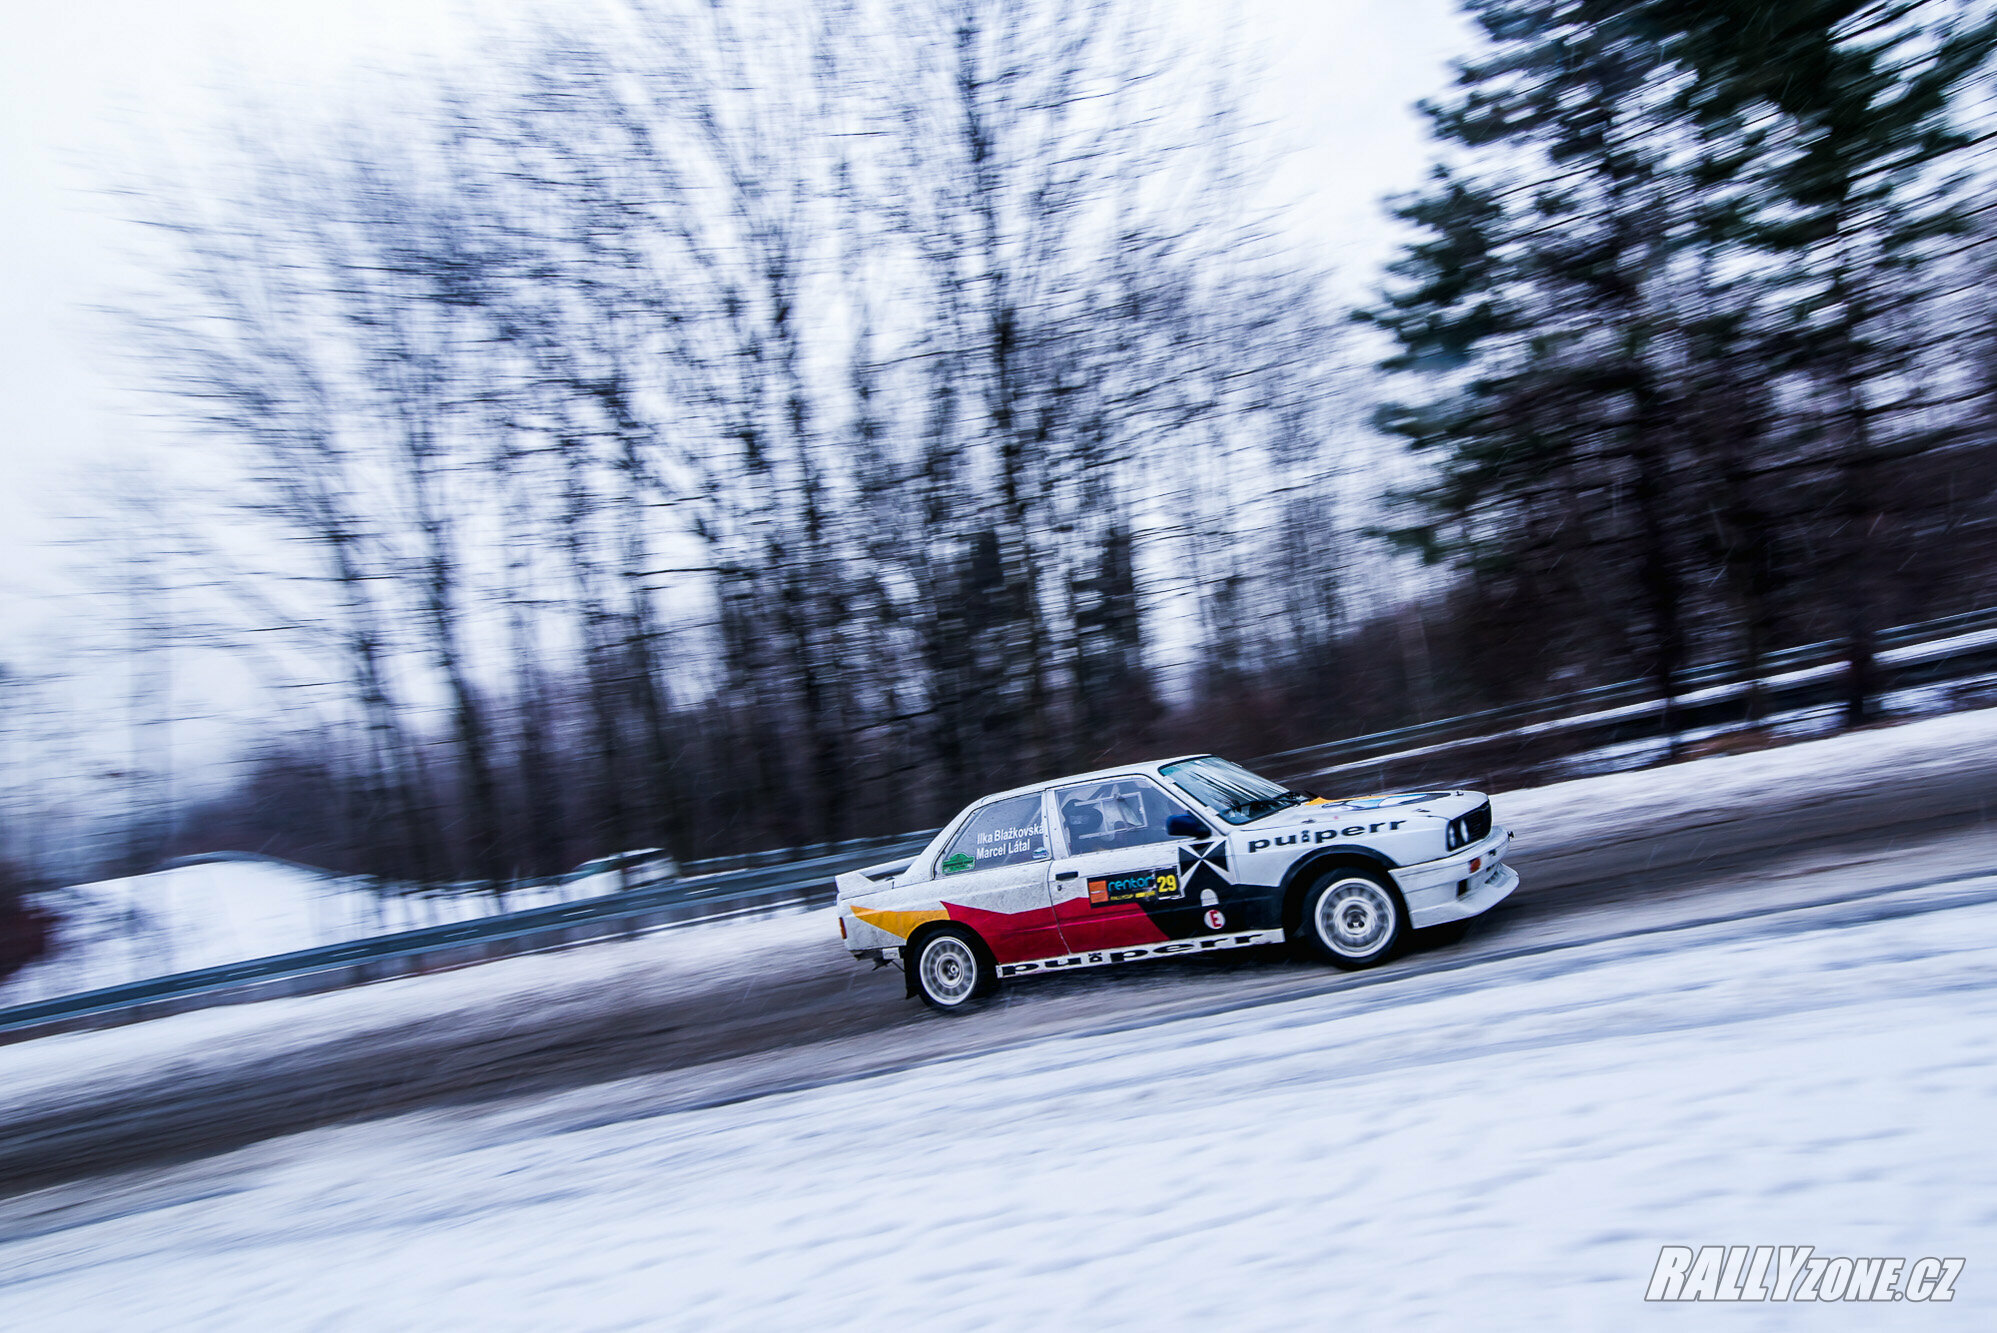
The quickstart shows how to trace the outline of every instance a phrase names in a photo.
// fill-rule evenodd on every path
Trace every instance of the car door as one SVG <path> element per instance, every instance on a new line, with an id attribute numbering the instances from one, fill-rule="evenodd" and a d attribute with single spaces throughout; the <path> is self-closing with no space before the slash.
<path id="1" fill-rule="evenodd" d="M 974 809 L 939 857 L 934 871 L 936 895 L 952 920 L 969 926 L 987 943 L 999 964 L 1058 956 L 1063 952 L 1061 935 L 1055 922 L 1047 868 L 1050 858 L 1043 792 L 997 798 Z"/>
<path id="2" fill-rule="evenodd" d="M 1049 866 L 1056 918 L 1070 953 L 1161 942 L 1204 933 L 1201 902 L 1186 889 L 1180 873 L 1179 841 L 1169 836 L 1166 823 L 1174 815 L 1189 814 L 1188 808 L 1147 776 L 1135 774 L 1056 787 L 1049 792 L 1052 818 L 1058 835 L 1058 854 Z"/>

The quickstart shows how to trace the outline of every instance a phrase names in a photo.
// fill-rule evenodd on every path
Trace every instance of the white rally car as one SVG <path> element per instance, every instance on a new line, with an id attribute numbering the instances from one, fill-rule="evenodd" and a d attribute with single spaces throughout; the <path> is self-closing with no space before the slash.
<path id="1" fill-rule="evenodd" d="M 1511 834 L 1493 826 L 1490 802 L 1474 791 L 1415 792 L 1333 801 L 1290 789 L 1213 755 L 1112 768 L 1000 793 L 968 806 L 913 859 L 838 875 L 838 918 L 846 945 L 859 959 L 902 962 L 911 991 L 939 1010 L 960 1011 L 1008 977 L 1299 940 L 1339 967 L 1362 968 L 1390 958 L 1411 930 L 1469 920 L 1512 893 L 1519 878 L 1502 860 Z"/>

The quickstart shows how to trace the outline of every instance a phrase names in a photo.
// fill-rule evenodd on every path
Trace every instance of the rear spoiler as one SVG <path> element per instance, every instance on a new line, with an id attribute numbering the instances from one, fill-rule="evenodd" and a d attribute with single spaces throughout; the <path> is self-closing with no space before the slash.
<path id="1" fill-rule="evenodd" d="M 910 869 L 916 858 L 906 858 L 839 874 L 835 878 L 838 899 L 843 900 L 892 887 L 892 879 Z"/>

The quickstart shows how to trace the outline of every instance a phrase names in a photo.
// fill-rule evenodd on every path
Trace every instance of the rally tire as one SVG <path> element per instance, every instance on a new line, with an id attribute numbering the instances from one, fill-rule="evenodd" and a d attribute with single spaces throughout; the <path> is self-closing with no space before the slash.
<path id="1" fill-rule="evenodd" d="M 1380 876 L 1357 868 L 1339 868 L 1322 875 L 1305 894 L 1299 934 L 1314 953 L 1341 969 L 1358 970 L 1386 962 L 1404 945 L 1409 933 L 1406 909 L 1397 891 Z"/>
<path id="2" fill-rule="evenodd" d="M 996 964 L 975 934 L 962 926 L 943 926 L 923 936 L 913 948 L 904 951 L 914 992 L 931 1008 L 939 1012 L 957 1014 L 974 1008 L 997 988 Z"/>

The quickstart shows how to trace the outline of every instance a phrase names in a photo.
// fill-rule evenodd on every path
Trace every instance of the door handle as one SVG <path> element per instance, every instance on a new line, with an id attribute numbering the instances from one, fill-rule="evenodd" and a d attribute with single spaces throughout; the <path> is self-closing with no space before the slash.
<path id="1" fill-rule="evenodd" d="M 1078 872 L 1073 870 L 1055 872 L 1055 880 L 1066 880 L 1075 878 Z"/>

